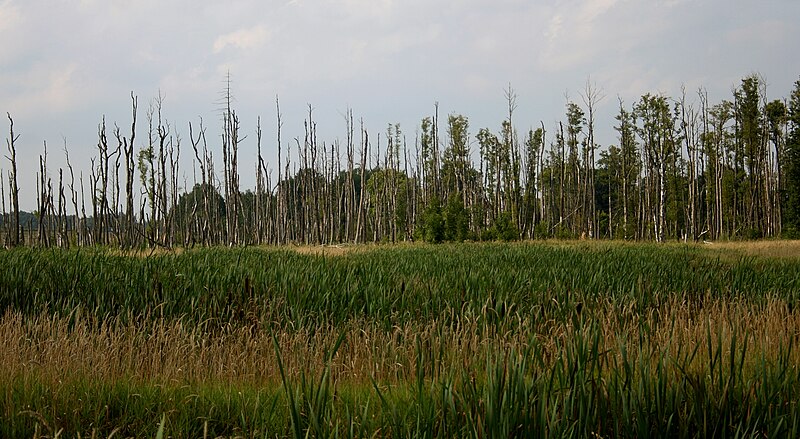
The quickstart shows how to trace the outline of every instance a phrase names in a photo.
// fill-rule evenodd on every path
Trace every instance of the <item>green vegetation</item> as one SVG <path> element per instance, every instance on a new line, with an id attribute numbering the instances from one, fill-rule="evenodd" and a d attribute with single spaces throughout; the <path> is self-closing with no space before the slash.
<path id="1" fill-rule="evenodd" d="M 165 437 L 368 437 L 445 437 L 583 437 L 796 436 L 800 425 L 797 394 L 800 390 L 800 355 L 793 342 L 800 328 L 796 307 L 800 291 L 800 244 L 791 242 L 755 247 L 563 242 L 553 243 L 408 245 L 387 247 L 257 248 L 205 248 L 173 253 L 138 254 L 87 248 L 69 250 L 20 248 L 0 252 L 0 437 L 108 436 Z"/>

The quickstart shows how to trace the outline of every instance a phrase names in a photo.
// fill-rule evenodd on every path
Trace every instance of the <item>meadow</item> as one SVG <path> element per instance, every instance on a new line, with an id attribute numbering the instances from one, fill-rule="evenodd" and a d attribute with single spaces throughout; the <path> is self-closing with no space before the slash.
<path id="1" fill-rule="evenodd" d="M 555 242 L 371 246 L 185 249 L 179 252 L 126 253 L 105 248 L 51 249 L 19 248 L 0 252 L 0 437 L 696 437 L 800 436 L 800 350 L 795 345 L 800 329 L 800 242 L 778 241 L 713 245 Z"/>

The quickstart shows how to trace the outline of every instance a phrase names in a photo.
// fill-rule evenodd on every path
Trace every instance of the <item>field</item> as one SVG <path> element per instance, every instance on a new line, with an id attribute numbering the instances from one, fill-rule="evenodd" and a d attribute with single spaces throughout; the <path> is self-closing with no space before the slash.
<path id="1" fill-rule="evenodd" d="M 148 254 L 86 248 L 70 250 L 20 248 L 0 251 L 0 437 L 469 437 L 797 437 L 800 432 L 800 350 L 795 345 L 800 329 L 800 242 L 696 245 L 564 242 L 336 247 L 210 248 Z"/>

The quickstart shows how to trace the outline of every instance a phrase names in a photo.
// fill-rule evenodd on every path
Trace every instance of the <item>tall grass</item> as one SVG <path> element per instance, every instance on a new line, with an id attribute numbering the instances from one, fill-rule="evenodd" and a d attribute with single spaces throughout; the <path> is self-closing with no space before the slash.
<path id="1" fill-rule="evenodd" d="M 504 318 L 506 310 L 537 315 L 543 318 L 567 319 L 577 303 L 598 297 L 644 310 L 678 294 L 692 301 L 710 297 L 731 298 L 745 296 L 752 301 L 771 295 L 794 303 L 800 291 L 800 260 L 766 260 L 745 256 L 730 260 L 692 246 L 672 247 L 649 245 L 604 245 L 585 247 L 526 245 L 473 244 L 465 245 L 383 248 L 340 257 L 301 255 L 288 250 L 240 249 L 204 249 L 145 257 L 124 256 L 99 250 L 52 250 L 18 249 L 0 252 L 0 310 L 18 310 L 26 314 L 42 312 L 67 314 L 79 306 L 98 316 L 139 315 L 143 314 L 238 323 L 270 320 L 290 323 L 295 328 L 366 318 L 391 324 L 429 320 L 452 312 L 480 314 L 486 304 L 497 308 L 497 318 Z"/>
<path id="2" fill-rule="evenodd" d="M 36 251 L 28 249 L 0 252 L 0 347 L 0 437 L 99 435 L 186 437 L 242 436 L 247 437 L 443 437 L 589 437 L 796 436 L 800 423 L 797 407 L 800 355 L 794 343 L 800 328 L 795 302 L 800 285 L 797 259 L 768 260 L 688 246 L 528 244 L 382 248 L 335 257 L 300 255 L 288 250 L 212 249 L 143 257 L 96 251 Z"/>

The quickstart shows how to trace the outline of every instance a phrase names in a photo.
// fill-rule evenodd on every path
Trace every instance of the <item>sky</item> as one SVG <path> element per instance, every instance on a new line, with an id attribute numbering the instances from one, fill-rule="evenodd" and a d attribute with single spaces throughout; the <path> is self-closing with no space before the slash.
<path id="1" fill-rule="evenodd" d="M 21 210 L 36 209 L 36 171 L 46 142 L 50 177 L 57 178 L 59 168 L 65 166 L 65 143 L 76 171 L 88 180 L 90 158 L 97 155 L 98 124 L 104 116 L 110 132 L 116 122 L 126 134 L 131 122 L 131 91 L 139 98 L 137 146 L 146 138 L 145 112 L 159 93 L 163 98 L 163 115 L 181 138 L 184 158 L 191 156 L 187 123 L 206 122 L 211 150 L 220 158 L 220 96 L 228 73 L 244 140 L 239 148 L 243 164 L 255 162 L 256 121 L 261 116 L 264 154 L 276 174 L 275 99 L 280 98 L 284 147 L 303 135 L 303 122 L 311 105 L 320 140 L 329 143 L 346 136 L 345 113 L 350 108 L 375 138 L 390 124 L 398 123 L 412 145 L 421 119 L 432 114 L 438 101 L 441 121 L 454 112 L 469 117 L 471 135 L 484 126 L 498 132 L 508 110 L 504 91 L 510 86 L 518 98 L 513 120 L 520 135 L 542 123 L 551 128 L 563 119 L 567 101 L 582 103 L 581 94 L 589 83 L 604 97 L 597 106 L 597 142 L 603 147 L 617 142 L 612 127 L 620 99 L 628 106 L 645 93 L 660 93 L 677 99 L 685 88 L 690 101 L 696 101 L 697 90 L 703 86 L 713 103 L 729 97 L 744 76 L 757 73 L 766 80 L 768 99 L 786 98 L 800 76 L 800 1 L 790 0 L 283 0 L 0 0 L 0 111 L 12 115 L 17 140 Z M 242 169 L 242 188 L 254 187 L 254 171 Z M 184 162 L 181 180 L 193 184 L 191 161 Z M 11 164 L 2 156 L 0 166 L 5 180 Z M 8 139 L 8 118 L 1 118 L 0 131 Z"/>

